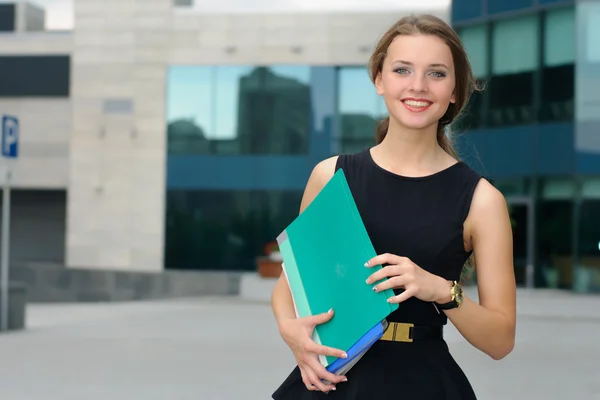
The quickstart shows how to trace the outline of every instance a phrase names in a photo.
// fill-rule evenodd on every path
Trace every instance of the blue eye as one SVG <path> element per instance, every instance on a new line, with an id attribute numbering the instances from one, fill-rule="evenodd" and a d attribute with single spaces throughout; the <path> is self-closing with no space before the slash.
<path id="1" fill-rule="evenodd" d="M 397 68 L 393 71 L 400 74 L 405 74 L 409 72 L 408 69 L 404 68 Z"/>
<path id="2" fill-rule="evenodd" d="M 431 73 L 437 78 L 441 78 L 446 77 L 446 73 L 441 71 L 435 71 Z"/>

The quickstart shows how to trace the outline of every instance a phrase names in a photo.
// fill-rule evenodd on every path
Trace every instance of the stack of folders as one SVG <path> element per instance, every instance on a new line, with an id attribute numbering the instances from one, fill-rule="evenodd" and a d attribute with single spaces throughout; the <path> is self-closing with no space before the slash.
<path id="1" fill-rule="evenodd" d="M 398 308 L 397 304 L 388 303 L 387 299 L 395 294 L 391 289 L 375 293 L 365 280 L 382 266 L 367 268 L 363 265 L 376 254 L 347 183 L 343 170 L 339 169 L 311 203 L 277 238 L 283 260 L 283 270 L 288 282 L 293 299 L 297 317 L 304 317 L 323 313 L 333 308 L 335 313 L 332 319 L 315 327 L 312 338 L 316 343 L 345 351 L 349 357 L 344 359 L 330 356 L 319 355 L 320 362 L 328 371 L 339 375 L 347 373 L 376 341 L 380 339 L 387 327 L 386 317 Z"/>

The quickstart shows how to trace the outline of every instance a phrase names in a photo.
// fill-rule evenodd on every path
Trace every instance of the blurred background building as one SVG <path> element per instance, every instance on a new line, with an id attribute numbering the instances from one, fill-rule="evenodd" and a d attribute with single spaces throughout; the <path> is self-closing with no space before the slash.
<path id="1" fill-rule="evenodd" d="M 431 12 L 454 24 L 465 42 L 477 76 L 487 89 L 473 98 L 468 115 L 454 127 L 460 152 L 468 163 L 483 173 L 507 195 L 515 224 L 515 267 L 520 285 L 584 291 L 600 290 L 600 224 L 594 223 L 600 219 L 600 49 L 591 38 L 600 39 L 600 6 L 597 2 L 533 0 L 471 0 L 407 2 L 389 1 L 281 1 L 101 0 L 40 1 L 33 3 L 0 3 L 0 113 L 20 118 L 20 156 L 10 165 L 14 172 L 12 204 L 11 278 L 27 283 L 31 300 L 104 300 L 215 293 L 236 293 L 243 273 L 253 273 L 265 247 L 297 215 L 304 186 L 315 163 L 331 155 L 359 150 L 374 144 L 374 127 L 386 110 L 367 75 L 366 63 L 379 37 L 394 20 L 409 12 Z"/>
<path id="2" fill-rule="evenodd" d="M 462 133 L 457 140 L 462 154 L 466 161 L 490 178 L 505 195 L 511 207 L 514 224 L 515 265 L 518 283 L 532 287 L 555 287 L 584 292 L 600 290 L 600 47 L 600 1 L 514 0 L 454 0 L 452 4 L 452 21 L 467 47 L 476 75 L 486 89 L 472 98 L 469 114 L 455 127 Z"/>

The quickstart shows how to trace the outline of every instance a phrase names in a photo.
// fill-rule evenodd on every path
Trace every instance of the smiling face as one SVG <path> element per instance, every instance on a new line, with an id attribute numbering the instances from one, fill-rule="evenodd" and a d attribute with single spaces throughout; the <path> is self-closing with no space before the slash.
<path id="1" fill-rule="evenodd" d="M 436 124 L 445 114 L 450 103 L 455 103 L 455 75 L 453 57 L 450 49 L 444 41 L 435 35 L 400 35 L 394 38 L 387 50 L 381 71 L 374 80 L 378 94 L 383 96 L 391 118 L 399 125 L 408 129 L 419 130 L 424 129 Z"/>

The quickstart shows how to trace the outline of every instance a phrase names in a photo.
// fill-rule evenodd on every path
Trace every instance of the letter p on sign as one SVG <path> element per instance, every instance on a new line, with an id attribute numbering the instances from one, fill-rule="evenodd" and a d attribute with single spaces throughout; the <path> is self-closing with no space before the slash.
<path id="1" fill-rule="evenodd" d="M 16 117 L 8 116 L 3 116 L 2 121 L 2 156 L 10 158 L 16 158 L 18 155 L 19 121 Z"/>

